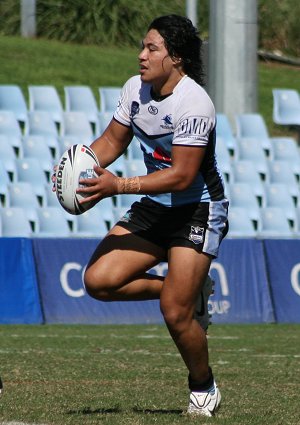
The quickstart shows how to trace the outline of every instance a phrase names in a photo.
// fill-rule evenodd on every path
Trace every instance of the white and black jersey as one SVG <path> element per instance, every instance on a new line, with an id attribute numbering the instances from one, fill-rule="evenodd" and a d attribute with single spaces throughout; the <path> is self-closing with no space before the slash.
<path id="1" fill-rule="evenodd" d="M 215 110 L 212 102 L 205 90 L 193 80 L 187 76 L 183 77 L 174 89 L 172 94 L 158 99 L 152 94 L 151 84 L 143 83 L 140 76 L 134 76 L 127 81 L 123 87 L 120 99 L 114 118 L 123 125 L 132 126 L 134 134 L 140 143 L 148 173 L 163 169 L 171 166 L 171 151 L 173 145 L 190 146 L 197 148 L 206 147 L 206 153 L 200 170 L 194 182 L 185 190 L 178 192 L 153 195 L 147 195 L 151 199 L 169 207 L 199 202 L 221 201 L 224 197 L 224 189 L 221 174 L 217 166 L 215 155 L 215 127 L 216 123 Z"/>

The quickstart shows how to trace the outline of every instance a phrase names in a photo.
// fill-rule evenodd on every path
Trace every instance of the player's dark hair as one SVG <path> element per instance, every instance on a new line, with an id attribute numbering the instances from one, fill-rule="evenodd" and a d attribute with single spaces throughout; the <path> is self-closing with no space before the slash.
<path id="1" fill-rule="evenodd" d="M 184 72 L 190 77 L 195 80 L 198 84 L 203 85 L 203 70 L 201 52 L 202 41 L 199 36 L 197 29 L 193 25 L 190 19 L 182 16 L 172 14 L 170 15 L 162 16 L 155 19 L 152 22 L 149 26 L 148 31 L 154 29 L 158 31 L 163 38 L 167 50 L 171 57 L 181 58 Z"/>

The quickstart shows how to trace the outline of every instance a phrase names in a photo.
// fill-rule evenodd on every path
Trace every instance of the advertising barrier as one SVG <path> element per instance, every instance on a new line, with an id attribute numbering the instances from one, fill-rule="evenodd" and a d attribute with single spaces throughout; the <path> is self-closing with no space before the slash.
<path id="1" fill-rule="evenodd" d="M 162 323 L 162 318 L 157 301 L 137 302 L 103 302 L 92 299 L 85 291 L 82 278 L 85 268 L 90 257 L 97 245 L 98 241 L 94 239 L 63 239 L 57 240 L 35 239 L 33 244 L 44 316 L 46 323 L 110 324 L 155 323 Z"/>
<path id="2" fill-rule="evenodd" d="M 300 240 L 267 240 L 264 242 L 265 248 L 266 263 L 268 267 L 268 273 L 271 289 L 271 293 L 275 314 L 276 322 L 293 323 L 300 323 Z"/>
<path id="3" fill-rule="evenodd" d="M 215 293 L 210 299 L 209 304 L 209 308 L 214 323 L 249 323 L 274 322 L 273 308 L 270 295 L 268 282 L 262 241 L 246 239 L 241 240 L 225 239 L 222 243 L 218 259 L 213 262 L 211 267 L 210 274 L 215 282 Z"/>
<path id="4" fill-rule="evenodd" d="M 45 319 L 47 323 L 161 323 L 162 318 L 159 308 L 158 301 L 124 302 L 100 302 L 89 297 L 84 290 L 82 278 L 86 265 L 97 244 L 96 240 L 65 239 L 57 240 L 43 240 L 35 239 L 33 243 L 39 284 Z M 262 242 L 253 240 L 228 240 L 223 242 L 219 259 L 213 262 L 211 269 L 211 275 L 216 282 L 215 293 L 210 300 L 209 307 L 215 323 L 250 323 L 273 322 L 274 319 L 265 266 Z M 151 272 L 163 275 L 166 273 L 167 265 L 162 263 Z"/>
<path id="5" fill-rule="evenodd" d="M 87 295 L 83 283 L 83 274 L 88 261 L 98 242 L 96 239 L 50 239 L 0 238 L 0 324 L 21 323 L 40 324 L 38 323 L 100 324 L 163 323 L 158 301 L 122 302 L 100 302 Z M 212 262 L 210 273 L 215 282 L 215 291 L 208 302 L 213 323 L 300 323 L 300 240 L 273 240 L 227 239 L 222 243 L 219 258 Z M 149 272 L 165 276 L 167 270 L 167 263 L 161 263 Z"/>
<path id="6" fill-rule="evenodd" d="M 35 270 L 35 266 L 32 253 L 32 240 L 24 238 L 0 238 L 0 324 L 38 324 L 43 322 Z"/>

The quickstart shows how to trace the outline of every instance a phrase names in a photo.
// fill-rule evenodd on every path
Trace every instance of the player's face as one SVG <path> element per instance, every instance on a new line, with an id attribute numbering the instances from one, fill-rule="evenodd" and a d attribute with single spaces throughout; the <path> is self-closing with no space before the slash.
<path id="1" fill-rule="evenodd" d="M 163 37 L 159 33 L 158 31 L 151 29 L 147 34 L 142 43 L 142 49 L 139 55 L 140 74 L 143 82 L 152 83 L 153 87 L 159 91 L 169 79 L 172 75 L 174 71 L 174 60 L 170 56 L 165 46 Z"/>

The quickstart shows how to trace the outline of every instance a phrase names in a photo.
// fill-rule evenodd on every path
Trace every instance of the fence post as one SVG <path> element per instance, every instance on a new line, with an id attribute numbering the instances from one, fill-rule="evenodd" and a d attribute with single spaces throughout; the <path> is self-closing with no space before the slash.
<path id="1" fill-rule="evenodd" d="M 20 8 L 21 10 L 21 35 L 22 37 L 31 38 L 36 36 L 36 0 L 21 0 Z"/>

